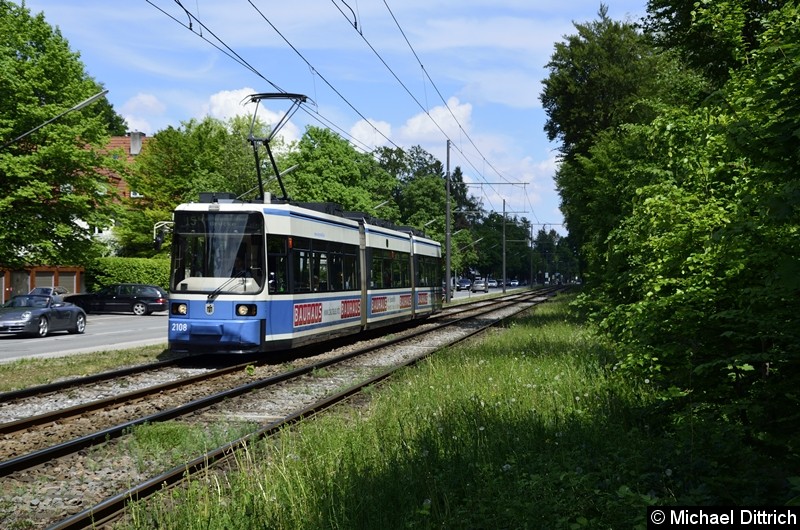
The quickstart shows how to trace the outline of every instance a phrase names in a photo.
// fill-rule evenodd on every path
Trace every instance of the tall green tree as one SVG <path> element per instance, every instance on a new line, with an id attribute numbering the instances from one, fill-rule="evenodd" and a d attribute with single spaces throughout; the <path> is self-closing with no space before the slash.
<path id="1" fill-rule="evenodd" d="M 72 51 L 60 32 L 49 25 L 43 14 L 32 15 L 28 9 L 6 0 L 0 0 L 0 155 L 0 267 L 18 267 L 43 264 L 84 264 L 103 251 L 92 238 L 96 230 L 111 227 L 115 218 L 114 191 L 109 185 L 105 170 L 121 170 L 118 163 L 103 151 L 109 139 L 109 105 L 96 102 L 80 110 L 60 115 L 80 102 L 101 91 L 101 85 L 88 76 L 77 52 Z"/>
<path id="2" fill-rule="evenodd" d="M 743 65 L 747 56 L 758 46 L 758 36 L 764 29 L 763 22 L 768 14 L 787 4 L 794 3 L 793 0 L 726 0 L 720 1 L 674 0 L 649 0 L 644 25 L 646 31 L 661 48 L 677 51 L 689 66 L 702 73 L 711 83 L 710 88 L 715 89 L 721 88 L 730 77 L 730 73 Z"/>
<path id="3" fill-rule="evenodd" d="M 288 195 L 294 200 L 310 202 L 334 202 L 351 211 L 359 211 L 395 222 L 399 220 L 399 209 L 392 196 L 397 185 L 395 179 L 383 169 L 371 154 L 359 152 L 348 142 L 330 130 L 309 126 L 295 148 L 286 153 L 286 166 L 298 166 L 284 178 Z"/>
<path id="4" fill-rule="evenodd" d="M 601 327 L 607 331 L 621 353 L 619 367 L 639 377 L 648 377 L 673 395 L 684 393 L 694 412 L 738 427 L 748 442 L 798 458 L 794 426 L 800 409 L 796 389 L 800 381 L 800 260 L 800 223 L 797 134 L 800 118 L 794 95 L 798 87 L 800 56 L 800 10 L 793 4 L 766 15 L 755 47 L 716 95 L 695 108 L 663 108 L 660 116 L 649 125 L 637 127 L 629 143 L 627 169 L 635 188 L 629 211 L 610 232 L 606 242 L 604 282 L 594 284 L 590 303 L 597 311 Z"/>
<path id="5" fill-rule="evenodd" d="M 654 75 L 655 50 L 647 38 L 638 31 L 634 24 L 615 21 L 609 18 L 607 6 L 601 5 L 597 20 L 589 23 L 574 23 L 576 34 L 565 36 L 565 42 L 556 43 L 554 53 L 546 66 L 551 72 L 544 81 L 540 98 L 548 117 L 544 128 L 549 140 L 559 140 L 561 153 L 566 157 L 586 152 L 598 133 L 620 124 L 641 121 L 649 116 L 639 114 L 647 109 L 635 105 L 640 98 L 652 92 L 659 81 Z"/>
<path id="6" fill-rule="evenodd" d="M 565 42 L 557 43 L 549 65 L 550 73 L 545 81 L 541 99 L 548 116 L 545 129 L 550 139 L 559 141 L 562 161 L 555 178 L 561 201 L 561 209 L 573 241 L 585 256 L 598 258 L 605 254 L 603 247 L 610 230 L 629 212 L 636 187 L 625 167 L 628 157 L 625 148 L 640 148 L 623 138 L 628 138 L 626 128 L 639 124 L 647 124 L 658 115 L 662 107 L 675 105 L 692 108 L 708 90 L 701 76 L 683 67 L 676 54 L 658 51 L 648 36 L 641 33 L 633 23 L 622 23 L 609 19 L 606 6 L 601 6 L 597 21 L 585 24 L 574 24 L 577 34 L 565 37 Z"/>
<path id="7" fill-rule="evenodd" d="M 441 237 L 444 233 L 444 214 L 446 203 L 446 186 L 442 164 L 435 157 L 420 146 L 413 146 L 406 152 L 406 159 L 408 166 L 396 189 L 396 201 L 400 208 L 401 223 L 422 228 L 425 223 L 438 219 L 436 226 Z"/>

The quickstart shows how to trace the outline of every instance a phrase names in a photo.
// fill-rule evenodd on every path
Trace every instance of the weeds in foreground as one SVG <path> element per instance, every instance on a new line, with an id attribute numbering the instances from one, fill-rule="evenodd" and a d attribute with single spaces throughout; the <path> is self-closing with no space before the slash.
<path id="1" fill-rule="evenodd" d="M 251 446 L 238 462 L 240 471 L 220 477 L 212 472 L 191 481 L 187 488 L 166 493 L 154 502 L 133 505 L 126 528 L 304 528 L 644 528 L 647 505 L 748 504 L 784 504 L 788 499 L 788 466 L 762 457 L 742 444 L 734 426 L 673 424 L 667 414 L 653 414 L 658 404 L 646 381 L 623 381 L 605 367 L 605 353 L 588 331 L 568 318 L 566 303 L 557 300 L 475 346 L 457 348 L 408 370 L 374 394 L 369 409 L 348 409 L 284 431 L 279 437 Z"/>

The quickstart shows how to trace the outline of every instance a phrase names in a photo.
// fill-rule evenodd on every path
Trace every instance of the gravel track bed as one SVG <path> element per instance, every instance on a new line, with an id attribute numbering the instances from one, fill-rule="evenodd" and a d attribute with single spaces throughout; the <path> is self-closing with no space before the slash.
<path id="1" fill-rule="evenodd" d="M 281 372 L 314 363 L 396 337 L 407 336 L 413 340 L 383 349 L 376 353 L 360 356 L 293 381 L 265 389 L 257 390 L 177 420 L 218 426 L 265 425 L 380 372 L 431 351 L 444 344 L 464 335 L 480 325 L 496 319 L 494 313 L 492 318 L 482 318 L 446 328 L 435 336 L 415 337 L 434 324 L 427 323 L 381 338 L 359 341 L 315 356 L 292 359 L 290 368 L 269 365 L 256 367 L 253 374 L 241 373 L 242 383 L 271 376 Z M 171 463 L 167 468 L 163 462 L 136 460 L 127 449 L 126 436 L 46 464 L 0 478 L 0 527 L 44 528 L 90 507 L 180 463 Z M 95 396 L 88 388 L 80 399 L 93 400 L 105 395 L 132 391 L 131 382 L 117 380 L 97 387 Z M 5 408 L 4 414 L 17 418 L 40 413 L 42 403 L 27 402 Z M 107 413 L 109 423 L 116 417 L 115 425 L 121 423 L 120 411 Z M 0 454 L 9 455 L 8 441 L 1 440 Z M 506 316 L 518 310 L 509 308 L 497 312 L 497 316 Z M 54 394 L 43 401 L 60 399 Z M 137 405 L 133 409 L 144 410 L 145 404 Z M 228 387 L 236 384 L 228 380 Z M 96 424 L 93 431 L 100 430 Z M 169 406 L 160 401 L 162 407 Z"/>
<path id="2" fill-rule="evenodd" d="M 6 423 L 29 417 L 43 414 L 66 408 L 80 405 L 157 385 L 172 382 L 187 377 L 210 371 L 211 369 L 170 367 L 128 376 L 117 379 L 100 382 L 52 393 L 0 403 L 0 423 Z"/>

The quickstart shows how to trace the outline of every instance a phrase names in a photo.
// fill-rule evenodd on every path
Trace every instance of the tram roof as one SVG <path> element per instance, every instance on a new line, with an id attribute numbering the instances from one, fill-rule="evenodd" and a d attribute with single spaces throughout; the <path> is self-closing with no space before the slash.
<path id="1" fill-rule="evenodd" d="M 298 207 L 371 225 L 409 234 L 419 238 L 431 239 L 424 232 L 414 227 L 395 224 L 389 221 L 375 217 L 364 212 L 354 211 L 346 211 L 343 206 L 335 202 L 302 202 L 272 198 L 267 203 L 258 200 L 250 201 L 239 201 L 233 193 L 221 192 L 201 192 L 198 203 L 192 204 L 210 204 L 214 203 L 227 204 L 234 204 L 256 206 L 264 204 L 283 205 Z"/>

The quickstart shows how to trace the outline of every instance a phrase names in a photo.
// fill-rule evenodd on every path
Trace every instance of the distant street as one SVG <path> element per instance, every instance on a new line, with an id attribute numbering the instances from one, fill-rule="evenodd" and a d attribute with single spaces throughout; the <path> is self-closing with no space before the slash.
<path id="1" fill-rule="evenodd" d="M 502 294 L 502 287 L 497 288 L 490 288 L 488 293 L 482 292 L 482 291 L 474 293 L 468 290 L 456 291 L 454 288 L 452 291 L 452 300 L 460 300 L 466 298 L 472 298 L 480 296 Z M 518 290 L 520 287 L 506 287 L 506 293 L 514 290 Z"/>

